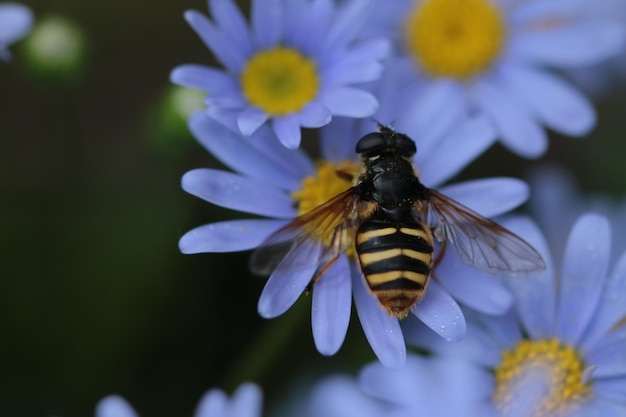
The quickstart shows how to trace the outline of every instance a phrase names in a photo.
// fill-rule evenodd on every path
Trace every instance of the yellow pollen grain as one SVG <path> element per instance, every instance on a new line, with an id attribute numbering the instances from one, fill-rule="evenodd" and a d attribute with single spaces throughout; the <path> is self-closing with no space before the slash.
<path id="1" fill-rule="evenodd" d="M 487 70 L 500 54 L 504 45 L 506 34 L 505 22 L 499 9 L 489 0 L 425 0 L 417 2 L 405 21 L 405 41 L 408 52 L 425 73 L 434 77 L 449 77 L 464 80 L 477 76 Z"/>
<path id="2" fill-rule="evenodd" d="M 561 344 L 558 339 L 549 339 L 545 340 L 523 340 L 510 350 L 503 351 L 501 362 L 495 370 L 495 388 L 493 398 L 494 403 L 501 412 L 505 412 L 510 407 L 516 395 L 516 391 L 525 389 L 523 383 L 518 383 L 528 371 L 541 371 L 542 375 L 546 376 L 549 387 L 547 395 L 533 405 L 532 417 L 551 417 L 558 416 L 588 400 L 592 395 L 592 388 L 583 378 L 585 367 L 579 355 L 574 348 L 568 345 Z"/>
<path id="3" fill-rule="evenodd" d="M 352 186 L 352 182 L 343 177 L 350 175 L 354 177 L 358 176 L 362 165 L 356 161 L 346 161 L 334 163 L 324 161 L 318 163 L 316 171 L 314 175 L 304 178 L 301 183 L 301 187 L 291 194 L 297 205 L 298 215 L 306 214 L 334 197 L 347 190 Z M 319 224 L 314 222 L 304 227 L 316 227 L 324 229 L 323 236 L 324 243 L 328 246 L 332 237 L 332 233 L 336 227 L 343 218 L 338 216 L 331 219 L 331 223 Z M 351 235 L 341 237 L 342 241 L 349 242 L 348 255 L 354 256 L 354 231 L 350 231 Z M 308 230 L 313 236 L 318 235 L 321 230 Z M 338 175 L 339 171 L 343 175 Z"/>
<path id="4" fill-rule="evenodd" d="M 280 46 L 275 48 L 261 51 L 249 59 L 240 77 L 240 82 L 243 94 L 251 104 L 259 108 L 271 116 L 280 116 L 299 111 L 317 96 L 320 83 L 315 62 L 303 56 L 299 51 L 286 47 Z"/>

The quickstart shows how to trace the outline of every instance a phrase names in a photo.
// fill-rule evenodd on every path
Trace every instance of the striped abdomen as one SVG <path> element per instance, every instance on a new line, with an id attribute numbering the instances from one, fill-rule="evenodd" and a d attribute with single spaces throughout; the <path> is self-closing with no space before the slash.
<path id="1" fill-rule="evenodd" d="M 371 290 L 377 297 L 382 306 L 392 315 L 401 318 L 406 317 L 413 306 L 423 297 L 431 272 L 433 257 L 433 235 L 428 227 L 411 219 L 405 223 L 399 224 L 383 218 L 375 218 L 364 222 L 357 231 L 356 240 L 356 249 L 360 263 L 361 269 Z"/>

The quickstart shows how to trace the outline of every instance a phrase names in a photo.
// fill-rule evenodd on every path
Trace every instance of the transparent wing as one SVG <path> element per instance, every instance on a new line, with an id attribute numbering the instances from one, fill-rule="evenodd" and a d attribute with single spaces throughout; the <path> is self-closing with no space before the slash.
<path id="1" fill-rule="evenodd" d="M 488 272 L 531 272 L 545 269 L 545 263 L 539 253 L 529 244 L 521 238 L 493 221 L 487 219 L 456 201 L 434 190 L 428 190 L 430 196 L 426 201 L 422 201 L 421 214 L 424 220 L 432 230 L 437 240 L 441 242 L 445 240 L 454 245 L 463 261 L 468 264 Z"/>
<path id="2" fill-rule="evenodd" d="M 363 206 L 370 203 L 361 202 L 355 188 L 352 187 L 311 211 L 298 217 L 292 222 L 275 232 L 252 253 L 250 264 L 252 271 L 261 275 L 269 275 L 292 250 L 305 243 L 318 242 L 322 247 L 322 251 L 312 251 L 312 255 L 317 259 L 308 259 L 305 265 L 293 264 L 294 269 L 312 265 L 316 261 L 320 269 L 336 258 L 338 254 L 353 243 L 353 238 L 356 227 L 360 224 Z"/>

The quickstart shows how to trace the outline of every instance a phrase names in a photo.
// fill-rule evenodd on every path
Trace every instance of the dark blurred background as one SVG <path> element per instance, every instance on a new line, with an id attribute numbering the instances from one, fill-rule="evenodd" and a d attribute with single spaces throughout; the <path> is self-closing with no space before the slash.
<path id="1" fill-rule="evenodd" d="M 201 394 L 213 386 L 231 391 L 244 380 L 260 382 L 270 406 L 286 396 L 295 380 L 331 371 L 349 371 L 374 358 L 355 317 L 342 350 L 333 358 L 324 358 L 314 350 L 310 327 L 310 297 L 304 297 L 284 316 L 267 322 L 256 315 L 256 301 L 265 282 L 246 271 L 248 253 L 180 255 L 176 242 L 185 231 L 202 224 L 241 216 L 212 206 L 180 190 L 180 175 L 192 168 L 221 165 L 196 144 L 181 124 L 171 123 L 162 108 L 169 90 L 168 72 L 177 65 L 191 62 L 215 65 L 210 54 L 182 17 L 183 10 L 193 8 L 206 12 L 206 3 L 198 0 L 172 1 L 123 1 L 35 0 L 23 2 L 32 8 L 38 21 L 54 14 L 69 19 L 82 31 L 87 45 L 84 66 L 68 80 L 40 76 L 28 68 L 23 41 L 12 47 L 14 61 L 0 64 L 0 298 L 0 411 L 1 415 L 75 417 L 92 415 L 98 399 L 115 392 L 127 398 L 142 416 L 191 416 Z M 580 187 L 621 197 L 626 189 L 626 125 L 623 118 L 624 98 L 619 89 L 599 102 L 599 126 L 587 140 L 554 138 L 548 155 L 540 161 L 522 161 L 496 145 L 460 176 L 509 175 L 522 176 L 538 162 L 558 160 L 574 171 Z"/>

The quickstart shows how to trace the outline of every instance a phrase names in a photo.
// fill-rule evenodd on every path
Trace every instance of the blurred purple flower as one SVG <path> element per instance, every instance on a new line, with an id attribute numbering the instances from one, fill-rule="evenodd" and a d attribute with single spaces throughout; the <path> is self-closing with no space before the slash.
<path id="1" fill-rule="evenodd" d="M 0 2 L 0 60 L 8 60 L 11 56 L 8 46 L 16 42 L 25 36 L 31 29 L 33 21 L 33 16 L 32 11 L 28 7 L 18 3 L 4 2 Z"/>
<path id="2" fill-rule="evenodd" d="M 595 111 L 587 98 L 551 70 L 587 67 L 617 55 L 624 47 L 624 27 L 619 23 L 598 18 L 588 13 L 594 3 L 583 0 L 510 1 L 502 0 L 399 0 L 391 4 L 379 2 L 365 30 L 364 36 L 383 36 L 395 41 L 397 55 L 388 59 L 388 65 L 396 67 L 403 76 L 403 83 L 408 90 L 417 83 L 420 92 L 414 96 L 414 105 L 408 107 L 413 118 L 451 126 L 460 118 L 480 114 L 488 118 L 495 128 L 503 145 L 521 156 L 535 158 L 543 154 L 547 147 L 547 135 L 542 126 L 570 136 L 585 136 L 596 123 Z"/>
<path id="3" fill-rule="evenodd" d="M 257 385 L 250 383 L 244 383 L 237 388 L 231 399 L 222 391 L 218 389 L 209 390 L 201 399 L 194 414 L 194 417 L 260 417 L 262 413 L 262 393 L 260 389 Z M 116 395 L 112 395 L 102 399 L 96 406 L 95 417 L 138 417 L 138 415 L 131 405 L 121 397 Z"/>

